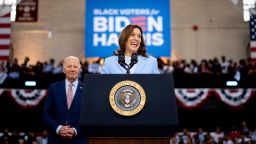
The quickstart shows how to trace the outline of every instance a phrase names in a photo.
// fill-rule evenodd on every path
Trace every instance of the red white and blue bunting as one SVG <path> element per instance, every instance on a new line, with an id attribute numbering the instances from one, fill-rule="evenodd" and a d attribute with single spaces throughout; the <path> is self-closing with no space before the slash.
<path id="1" fill-rule="evenodd" d="M 198 89 L 175 89 L 176 100 L 177 99 L 180 103 L 181 101 L 181 105 L 185 107 L 189 107 L 191 108 L 196 107 L 205 101 L 210 94 L 210 93 L 209 89 L 205 88 L 206 89 L 200 88 L 196 88 Z"/>
<path id="2" fill-rule="evenodd" d="M 27 89 L 7 89 L 1 88 L 0 91 L 0 97 L 6 95 L 12 97 L 16 103 L 20 106 L 27 108 L 29 108 L 37 106 L 47 95 L 47 90 L 43 89 L 35 89 L 31 90 Z"/>
<path id="3" fill-rule="evenodd" d="M 27 107 L 35 106 L 39 104 L 39 103 L 46 95 L 46 90 L 38 89 L 31 90 L 19 89 L 12 89 L 11 91 L 11 95 L 19 105 Z"/>
<path id="4" fill-rule="evenodd" d="M 179 104 L 183 107 L 190 109 L 194 108 L 198 108 L 205 103 L 210 96 L 215 96 L 222 102 L 231 107 L 239 107 L 247 103 L 251 97 L 255 95 L 256 89 L 252 88 L 244 89 L 240 88 L 232 89 L 214 89 L 204 88 L 175 88 L 175 93 L 178 105 Z M 47 95 L 47 90 L 45 89 L 35 89 L 31 90 L 23 89 L 0 89 L 0 98 L 6 91 L 9 96 L 13 98 L 17 104 L 23 107 L 28 108 L 34 107 L 38 105 Z"/>
<path id="5" fill-rule="evenodd" d="M 248 101 L 251 96 L 253 96 L 253 91 L 254 93 L 255 89 L 246 89 L 238 88 L 236 89 L 215 89 L 215 92 L 216 94 L 221 100 L 223 102 L 230 106 L 235 107 L 240 106 L 244 104 Z"/>
<path id="6" fill-rule="evenodd" d="M 239 107 L 247 103 L 249 99 L 253 96 L 256 89 L 252 88 L 245 89 L 241 88 L 229 89 L 215 89 L 199 88 L 196 88 L 192 89 L 175 89 L 175 93 L 178 104 L 179 104 L 183 107 L 190 109 L 197 107 L 199 107 L 207 100 L 209 96 L 215 96 L 220 99 L 220 101 L 231 107 Z"/>

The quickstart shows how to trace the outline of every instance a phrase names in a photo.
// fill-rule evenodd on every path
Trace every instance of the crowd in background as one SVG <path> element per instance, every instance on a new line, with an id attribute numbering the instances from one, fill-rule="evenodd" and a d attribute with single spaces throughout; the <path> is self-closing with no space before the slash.
<path id="1" fill-rule="evenodd" d="M 158 58 L 158 66 L 162 74 L 163 73 L 169 73 L 173 72 L 177 73 L 200 74 L 217 74 L 215 75 L 224 74 L 229 74 L 236 75 L 238 79 L 240 75 L 248 75 L 256 73 L 256 62 L 250 59 L 242 59 L 237 62 L 231 59 L 227 60 L 226 56 L 222 56 L 219 60 L 216 56 L 212 59 L 203 59 L 199 62 L 193 59 L 189 62 L 183 59 L 174 61 L 169 61 L 171 60 L 164 61 Z M 43 73 L 47 73 L 56 74 L 62 73 L 62 69 L 63 61 L 60 61 L 57 65 L 54 58 L 44 62 L 37 61 L 35 65 L 30 64 L 30 57 L 25 57 L 24 61 L 19 64 L 16 58 L 11 62 L 1 63 L 1 71 L 8 72 L 8 77 L 13 78 L 18 78 L 22 75 L 39 75 Z M 101 69 L 101 63 L 100 65 L 101 58 L 93 63 L 88 64 L 88 61 L 83 61 L 81 62 L 84 73 L 100 73 Z"/>
<path id="2" fill-rule="evenodd" d="M 246 122 L 247 121 L 243 121 L 240 126 L 234 126 L 228 131 L 222 131 L 221 127 L 216 127 L 215 131 L 205 131 L 203 127 L 198 127 L 197 130 L 193 131 L 189 130 L 190 129 L 185 128 L 181 131 L 174 134 L 172 138 L 170 140 L 170 144 L 256 144 L 256 128 L 252 129 L 249 128 Z M 6 128 L 1 132 L 0 133 L 0 144 L 47 144 L 47 134 L 48 134 L 47 130 L 45 130 L 41 132 L 24 132 L 10 131 Z"/>
<path id="3" fill-rule="evenodd" d="M 193 59 L 189 62 L 183 59 L 171 62 L 169 60 L 166 64 L 161 61 L 161 59 L 160 58 L 158 62 L 159 64 L 159 69 L 160 69 L 162 73 L 168 73 L 173 72 L 176 74 L 184 74 L 182 73 L 191 74 L 202 74 L 223 75 L 231 75 L 238 81 L 242 78 L 246 78 L 246 76 L 256 74 L 256 62 L 250 59 L 250 58 L 246 59 L 242 59 L 237 62 L 232 60 L 232 59 L 227 60 L 226 56 L 222 56 L 219 60 L 216 56 L 212 59 L 202 59 L 199 63 L 195 60 Z"/>
<path id="4" fill-rule="evenodd" d="M 246 83 L 246 85 L 241 87 L 250 87 L 256 81 L 255 77 L 256 73 L 256 62 L 250 59 L 242 59 L 237 62 L 231 59 L 227 60 L 227 59 L 224 55 L 220 58 L 216 57 L 212 59 L 204 59 L 198 62 L 196 60 L 192 60 L 188 63 L 186 60 L 182 60 L 170 61 L 169 59 L 164 61 L 160 58 L 158 58 L 158 65 L 160 72 L 164 74 L 169 73 L 173 73 L 174 79 L 178 78 L 176 86 L 181 87 L 187 87 L 182 83 L 178 82 L 191 79 L 197 79 L 197 81 L 201 81 L 202 85 L 192 85 L 195 87 L 204 87 L 205 83 L 204 80 L 212 79 L 214 81 L 217 79 L 225 79 L 240 81 Z M 39 61 L 34 64 L 30 64 L 30 57 L 25 57 L 24 61 L 20 63 L 18 61 L 16 58 L 10 62 L 4 62 L 0 63 L 0 81 L 5 87 L 9 87 L 13 84 L 12 80 L 35 79 L 42 83 L 46 82 L 43 87 L 47 88 L 48 84 L 49 84 L 60 79 L 64 76 L 62 72 L 63 61 L 56 63 L 55 59 L 51 59 L 48 61 L 43 62 Z M 104 59 L 100 58 L 94 62 L 90 63 L 86 61 L 81 61 L 82 67 L 82 72 L 80 76 L 80 80 L 83 80 L 83 75 L 90 73 L 97 74 L 101 72 L 103 60 Z M 220 82 L 215 85 L 205 87 L 214 87 L 220 85 Z M 250 80 L 252 82 L 247 82 L 246 80 Z M 6 77 L 7 81 L 4 80 Z"/>
<path id="5" fill-rule="evenodd" d="M 196 131 L 192 132 L 188 129 L 184 128 L 182 132 L 177 132 L 173 138 L 172 138 L 170 143 L 175 144 L 255 144 L 256 142 L 256 128 L 252 129 L 250 129 L 247 125 L 246 121 L 243 121 L 239 127 L 235 126 L 233 126 L 230 130 L 225 132 L 220 129 L 222 128 L 217 126 L 215 131 L 210 132 L 208 131 L 204 131 L 203 127 L 199 127 Z"/>
<path id="6" fill-rule="evenodd" d="M 249 59 L 236 62 L 231 59 L 228 61 L 224 55 L 221 59 L 215 58 L 206 60 L 206 59 L 200 61 L 192 60 L 188 63 L 186 60 L 168 61 L 163 61 L 160 57 L 158 60 L 158 66 L 161 73 L 174 73 L 174 79 L 181 77 L 188 81 L 189 79 L 187 75 L 198 78 L 199 75 L 206 75 L 217 76 L 228 75 L 238 81 L 245 79 L 251 79 L 250 76 L 256 77 L 256 62 Z M 26 57 L 20 64 L 16 58 L 10 62 L 0 62 L 0 83 L 2 83 L 2 87 L 14 88 L 18 81 L 22 81 L 24 79 L 33 79 L 45 81 L 49 81 L 43 87 L 47 88 L 49 83 L 62 79 L 66 76 L 62 74 L 63 66 L 63 61 L 56 63 L 54 59 L 43 62 L 39 61 L 34 65 L 30 63 L 30 58 Z M 256 128 L 248 128 L 246 123 L 244 121 L 243 126 L 239 127 L 234 126 L 228 131 L 222 131 L 220 127 L 216 127 L 216 131 L 204 131 L 204 128 L 200 127 L 196 130 L 191 130 L 184 128 L 182 132 L 177 132 L 174 137 L 170 141 L 171 144 L 245 144 L 256 143 Z M 8 131 L 8 129 L 4 129 L 0 134 L 0 144 L 16 144 L 14 143 L 23 144 L 42 144 L 47 143 L 47 131 L 39 132 L 26 132 Z M 86 61 L 81 61 L 82 67 L 82 72 L 80 76 L 81 80 L 83 78 L 83 74 L 91 73 L 96 74 L 100 73 L 102 64 L 102 59 L 99 59 L 93 63 L 89 63 Z M 178 86 L 178 81 L 174 81 L 176 86 Z M 6 81 L 1 79 L 6 76 Z M 180 81 L 183 86 L 185 81 Z M 192 83 L 194 87 L 196 83 Z M 203 83 L 204 86 L 207 83 Z M 209 81 L 207 76 L 207 81 Z"/>
<path id="7" fill-rule="evenodd" d="M 9 129 L 5 128 L 4 129 L 1 133 L 0 131 L 0 144 L 47 144 L 48 140 L 47 141 L 48 132 L 49 131 L 45 130 L 41 132 L 20 132 L 13 130 L 15 131 L 10 131 Z"/>

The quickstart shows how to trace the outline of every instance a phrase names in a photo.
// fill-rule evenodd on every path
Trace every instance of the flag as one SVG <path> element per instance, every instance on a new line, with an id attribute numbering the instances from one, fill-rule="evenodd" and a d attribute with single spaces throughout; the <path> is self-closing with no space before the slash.
<path id="1" fill-rule="evenodd" d="M 0 60 L 8 60 L 10 52 L 10 36 L 11 28 L 10 13 L 6 14 L 2 16 L 0 16 Z"/>
<path id="2" fill-rule="evenodd" d="M 250 24 L 250 51 L 249 49 L 250 53 L 250 56 L 252 60 L 256 60 L 256 10 L 252 8 L 250 10 L 250 22 L 249 20 Z"/>

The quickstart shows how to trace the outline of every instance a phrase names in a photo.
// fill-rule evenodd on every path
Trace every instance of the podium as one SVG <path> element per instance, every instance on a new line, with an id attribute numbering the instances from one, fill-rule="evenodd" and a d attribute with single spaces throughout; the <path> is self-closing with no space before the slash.
<path id="1" fill-rule="evenodd" d="M 106 74 L 102 75 L 92 74 L 87 74 L 84 79 L 84 94 L 81 99 L 80 124 L 84 134 L 89 140 L 89 144 L 143 144 L 141 143 L 150 144 L 154 144 L 158 143 L 161 144 L 170 143 L 170 137 L 172 137 L 178 125 L 177 111 L 176 106 L 176 100 L 174 92 L 173 79 L 172 74 Z M 125 91 L 137 91 L 137 94 L 133 94 L 133 98 L 137 96 L 137 100 L 133 99 L 138 107 L 141 106 L 139 110 L 134 110 L 137 108 L 129 107 L 127 105 L 127 109 L 121 110 L 121 114 L 116 110 L 114 105 L 120 106 L 120 101 L 117 97 L 123 96 Z M 131 116 L 122 115 L 122 113 L 128 111 L 134 112 Z M 137 85 L 132 85 L 135 83 L 142 87 L 137 89 Z M 111 100 L 115 100 L 115 102 L 111 104 Z M 144 92 L 145 96 L 140 92 Z M 126 90 L 130 88 L 133 90 Z M 143 101 L 145 103 L 138 103 Z"/>

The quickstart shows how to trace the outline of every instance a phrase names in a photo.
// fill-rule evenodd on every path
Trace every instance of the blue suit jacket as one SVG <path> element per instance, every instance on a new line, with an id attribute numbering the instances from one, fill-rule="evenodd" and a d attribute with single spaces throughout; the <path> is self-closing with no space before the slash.
<path id="1" fill-rule="evenodd" d="M 79 81 L 79 83 L 70 108 L 68 111 L 65 87 L 65 81 L 61 81 L 50 85 L 48 90 L 48 94 L 43 111 L 46 124 L 49 126 L 50 130 L 48 141 L 49 144 L 61 144 L 65 143 L 80 144 L 85 144 L 86 142 L 84 137 L 81 132 L 81 130 L 79 126 L 80 108 L 80 101 L 82 94 L 82 86 Z M 77 131 L 77 135 L 73 138 L 71 140 L 63 139 L 58 135 L 56 134 L 56 130 L 59 125 L 66 125 L 67 123 L 72 127 L 74 127 Z"/>
<path id="2" fill-rule="evenodd" d="M 138 58 L 138 62 L 136 64 L 135 74 L 158 74 L 160 73 L 158 67 L 157 61 L 156 58 L 152 57 L 153 56 L 145 57 L 139 55 Z M 118 56 L 112 56 L 107 58 L 106 58 L 104 63 L 103 68 L 101 73 L 104 74 L 125 74 L 126 72 L 126 71 L 118 62 Z"/>

